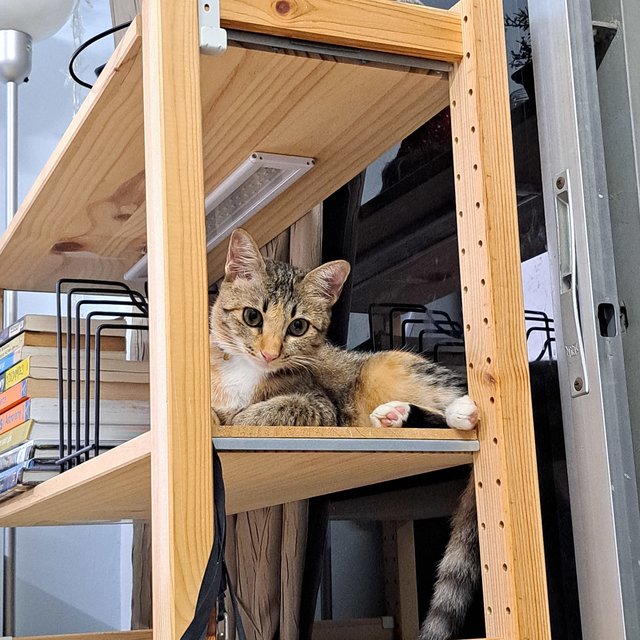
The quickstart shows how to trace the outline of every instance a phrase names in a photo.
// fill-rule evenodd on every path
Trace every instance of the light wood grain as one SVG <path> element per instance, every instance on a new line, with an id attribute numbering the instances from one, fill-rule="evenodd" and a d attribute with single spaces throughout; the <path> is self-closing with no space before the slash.
<path id="1" fill-rule="evenodd" d="M 316 620 L 313 625 L 313 640 L 394 640 L 394 627 L 388 628 L 385 627 L 381 618 L 365 619 L 329 620 Z"/>
<path id="2" fill-rule="evenodd" d="M 201 56 L 204 172 L 205 193 L 209 192 L 254 150 L 316 157 L 317 166 L 246 225 L 261 245 L 275 237 L 392 146 L 448 104 L 447 78 L 422 73 L 302 56 L 232 47 L 221 57 Z M 139 20 L 134 22 L 19 210 L 8 232 L 0 238 L 0 286 L 29 290 L 53 290 L 59 277 L 92 277 L 118 279 L 141 257 L 146 247 L 141 45 Z M 209 280 L 214 281 L 222 274 L 226 247 L 224 242 L 209 255 Z M 24 246 L 29 246 L 30 268 L 24 269 Z"/>
<path id="3" fill-rule="evenodd" d="M 98 522 L 112 522 L 129 519 L 148 519 L 150 515 L 151 488 L 149 459 L 150 451 L 150 434 L 146 433 L 81 465 L 45 482 L 22 494 L 0 504 L 0 526 L 26 526 Z"/>
<path id="4" fill-rule="evenodd" d="M 248 452 L 221 452 L 227 497 L 227 512 L 233 513 L 334 492 L 469 463 L 472 459 L 471 454 L 455 453 L 341 452 Z"/>
<path id="5" fill-rule="evenodd" d="M 397 632 L 393 636 L 398 640 L 413 640 L 417 637 L 419 625 L 417 583 L 416 570 L 416 552 L 414 536 L 414 520 L 383 522 L 383 542 L 386 612 L 394 617 Z"/>
<path id="6" fill-rule="evenodd" d="M 210 383 L 208 341 L 208 314 L 202 164 L 198 21 L 196 2 L 185 5 L 168 0 L 145 0 L 143 7 L 143 70 L 146 198 L 150 313 L 149 321 L 151 392 L 151 443 L 153 636 L 157 640 L 174 640 L 182 636 L 192 618 L 213 539 L 213 494 L 210 419 Z"/>
<path id="7" fill-rule="evenodd" d="M 227 510 L 229 514 L 250 510 L 430 471 L 471 463 L 471 453 L 344 452 L 318 452 L 304 450 L 300 451 L 236 452 L 221 452 L 227 497 Z M 112 522 L 124 520 L 149 520 L 151 516 L 151 473 L 150 469 L 151 433 L 146 433 L 104 454 L 5 502 L 0 502 L 0 526 L 23 526 Z"/>
<path id="8" fill-rule="evenodd" d="M 500 0 L 462 0 L 459 5 L 462 18 L 465 57 L 451 76 L 451 108 L 458 229 L 465 338 L 470 393 L 480 408 L 481 420 L 478 432 L 481 448 L 475 456 L 474 467 L 478 513 L 486 628 L 488 634 L 510 638 L 549 639 L 550 633 L 527 354 L 524 321 L 519 244 L 502 7 Z"/>
<path id="9" fill-rule="evenodd" d="M 0 271 L 16 289 L 40 289 L 53 290 L 59 277 L 80 277 L 90 273 L 97 278 L 122 277 L 122 264 L 135 262 L 140 256 L 141 245 L 145 245 L 144 215 L 134 221 L 136 228 L 132 229 L 131 214 L 144 203 L 144 164 L 140 22 L 136 21 L 129 29 L 25 198 L 7 231 L 0 239 Z M 30 267 L 25 269 L 25 257 L 28 253 Z"/>
<path id="10" fill-rule="evenodd" d="M 313 57 L 278 55 L 263 51 L 232 49 L 221 58 L 202 58 L 205 177 L 205 188 L 207 192 L 254 150 L 314 157 L 317 165 L 244 226 L 261 246 L 287 228 L 313 207 L 358 173 L 390 147 L 446 106 L 449 93 L 440 77 L 402 70 L 356 65 Z M 226 248 L 223 242 L 209 257 L 209 279 L 214 281 L 222 274 Z"/>
<path id="11" fill-rule="evenodd" d="M 406 54 L 429 59 L 454 62 L 462 57 L 459 19 L 444 10 L 406 4 L 398 4 L 388 0 L 282 0 L 267 3 L 260 0 L 227 0 L 221 4 L 221 20 L 224 27 L 265 33 L 330 44 Z"/>
<path id="12" fill-rule="evenodd" d="M 477 439 L 476 430 L 463 431 L 448 429 L 391 428 L 377 429 L 369 427 L 314 427 L 310 426 L 304 427 L 280 426 L 276 427 L 256 426 L 237 426 L 214 426 L 212 432 L 213 438 L 270 438 L 357 439 L 362 438 L 385 439 L 448 440 L 472 441 Z"/>

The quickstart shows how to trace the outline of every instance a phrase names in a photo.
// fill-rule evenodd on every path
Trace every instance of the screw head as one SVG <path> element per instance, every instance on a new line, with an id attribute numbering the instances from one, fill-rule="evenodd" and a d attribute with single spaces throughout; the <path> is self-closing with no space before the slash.
<path id="1" fill-rule="evenodd" d="M 577 377 L 574 381 L 573 386 L 574 384 L 574 388 L 577 392 L 582 390 L 584 386 L 584 382 L 582 378 L 581 377 Z"/>
<path id="2" fill-rule="evenodd" d="M 557 178 L 556 183 L 556 188 L 559 190 L 563 189 L 565 186 L 565 178 L 562 176 L 561 176 Z"/>

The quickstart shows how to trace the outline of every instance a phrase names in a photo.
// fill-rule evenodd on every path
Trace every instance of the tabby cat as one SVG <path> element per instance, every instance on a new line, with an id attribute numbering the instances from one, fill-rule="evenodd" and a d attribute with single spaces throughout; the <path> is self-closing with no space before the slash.
<path id="1" fill-rule="evenodd" d="M 394 351 L 372 353 L 348 352 L 330 345 L 326 340 L 332 307 L 337 300 L 350 270 L 349 263 L 341 260 L 326 263 L 306 273 L 288 264 L 264 259 L 250 234 L 239 228 L 230 238 L 224 277 L 210 315 L 212 409 L 223 424 L 246 425 L 329 425 L 389 427 L 402 427 L 417 407 L 430 426 L 447 426 L 458 429 L 470 429 L 477 423 L 477 407 L 465 393 L 463 382 L 453 373 L 413 353 Z M 455 634 L 462 620 L 478 579 L 477 530 L 472 487 L 465 491 L 453 521 L 452 535 L 441 564 L 430 610 L 420 632 L 419 640 L 447 640 Z"/>

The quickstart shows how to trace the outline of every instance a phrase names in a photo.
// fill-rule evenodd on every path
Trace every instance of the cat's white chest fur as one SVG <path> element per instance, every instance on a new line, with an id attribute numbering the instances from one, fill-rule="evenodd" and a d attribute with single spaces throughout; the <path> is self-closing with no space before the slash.
<path id="1" fill-rule="evenodd" d="M 261 369 L 248 359 L 240 356 L 236 356 L 221 362 L 219 368 L 221 380 L 220 380 L 225 392 L 228 406 L 224 407 L 227 410 L 239 410 L 246 407 L 251 404 L 257 386 L 267 373 Z"/>

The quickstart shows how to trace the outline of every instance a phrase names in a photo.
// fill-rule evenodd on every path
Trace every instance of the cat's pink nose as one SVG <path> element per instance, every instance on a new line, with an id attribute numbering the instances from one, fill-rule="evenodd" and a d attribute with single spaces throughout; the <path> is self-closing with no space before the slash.
<path id="1" fill-rule="evenodd" d="M 278 356 L 278 354 L 274 354 L 266 352 L 261 350 L 261 354 L 266 362 L 269 363 L 276 359 Z"/>

